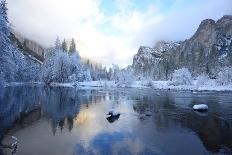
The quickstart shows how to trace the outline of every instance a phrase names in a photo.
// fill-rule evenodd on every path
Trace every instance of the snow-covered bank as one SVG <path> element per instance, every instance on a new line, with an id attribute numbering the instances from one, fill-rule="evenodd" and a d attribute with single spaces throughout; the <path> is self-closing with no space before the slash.
<path id="1" fill-rule="evenodd" d="M 143 88 L 144 89 L 148 88 L 164 90 L 182 90 L 201 91 L 232 91 L 232 85 L 226 85 L 222 86 L 217 84 L 214 80 L 209 81 L 208 84 L 202 85 L 200 87 L 195 79 L 192 85 L 177 85 L 179 86 L 172 85 L 172 81 L 135 81 L 130 84 L 131 85 L 126 85 L 120 86 L 122 85 L 117 85 L 115 81 L 90 81 L 86 82 L 66 83 L 52 83 L 48 86 L 55 87 L 66 87 L 82 89 L 86 89 L 105 88 L 135 88 L 139 89 Z M 12 86 L 20 86 L 27 85 L 25 86 L 32 85 L 46 85 L 45 83 L 41 82 L 11 82 L 13 83 L 8 83 L 3 86 L 3 87 Z"/>
<path id="2" fill-rule="evenodd" d="M 41 82 L 11 82 L 9 83 L 2 83 L 1 82 L 0 87 L 9 87 L 14 86 L 12 87 L 17 86 L 34 86 L 39 85 L 37 86 L 41 85 L 45 85 L 45 83 Z"/>
<path id="3" fill-rule="evenodd" d="M 51 84 L 51 86 L 62 87 L 77 87 L 81 89 L 90 88 L 147 88 L 169 90 L 184 90 L 203 91 L 232 91 L 232 85 L 222 86 L 218 85 L 215 83 L 212 80 L 209 85 L 198 86 L 196 81 L 193 82 L 193 85 L 182 85 L 176 86 L 169 84 L 172 82 L 168 81 L 135 81 L 131 83 L 133 84 L 126 86 L 119 86 L 113 81 L 91 81 L 87 82 L 69 83 L 55 83 Z"/>

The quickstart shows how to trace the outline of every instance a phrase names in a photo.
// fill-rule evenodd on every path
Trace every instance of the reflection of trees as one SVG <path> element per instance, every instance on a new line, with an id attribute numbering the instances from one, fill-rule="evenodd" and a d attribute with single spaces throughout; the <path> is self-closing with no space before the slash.
<path id="1" fill-rule="evenodd" d="M 70 88 L 61 88 L 57 87 L 50 89 L 51 88 L 46 88 L 43 94 L 42 101 L 42 107 L 44 114 L 44 116 L 51 119 L 52 131 L 54 135 L 58 126 L 59 127 L 61 131 L 63 128 L 68 128 L 69 131 L 71 131 L 73 127 L 74 120 L 78 114 L 81 106 L 84 106 L 88 108 L 89 104 L 92 103 L 96 103 L 105 100 L 105 96 L 104 94 L 100 94 L 95 90 L 89 90 L 91 91 L 85 90 L 78 90 Z"/>
<path id="2" fill-rule="evenodd" d="M 18 124 L 24 125 L 29 124 L 25 122 L 33 121 L 37 121 L 34 118 L 40 119 L 35 114 L 35 109 L 41 111 L 42 107 L 42 114 L 50 119 L 51 118 L 52 130 L 54 134 L 58 125 L 61 130 L 66 127 L 71 131 L 73 127 L 73 120 L 78 113 L 80 108 L 80 104 L 84 104 L 88 105 L 91 100 L 91 91 L 81 91 L 73 89 L 65 88 L 51 88 L 53 89 L 48 88 L 36 87 L 23 86 L 21 87 L 8 87 L 0 90 L 0 142 L 8 129 L 12 128 L 13 125 Z M 24 121 L 26 117 L 27 121 Z M 96 99 L 99 100 L 99 98 Z"/>
<path id="3" fill-rule="evenodd" d="M 168 129 L 177 123 L 194 131 L 199 136 L 207 150 L 214 152 L 219 152 L 222 148 L 226 147 L 232 150 L 232 122 L 228 118 L 228 111 L 217 102 L 223 99 L 209 96 L 205 96 L 201 99 L 190 96 L 188 99 L 182 98 L 174 93 L 172 95 L 168 94 L 165 94 L 165 97 L 160 97 L 144 96 L 140 96 L 140 100 L 137 101 L 133 106 L 134 111 L 140 114 L 144 114 L 147 112 L 152 112 L 154 116 L 152 118 L 155 123 L 156 127 L 164 131 Z M 193 104 L 198 103 L 203 103 L 210 103 L 213 109 L 208 112 L 208 115 L 204 116 L 200 116 L 189 108 L 189 105 L 191 108 Z M 185 105 L 183 103 L 187 101 L 191 101 Z M 222 119 L 226 117 L 228 119 Z"/>
<path id="4" fill-rule="evenodd" d="M 79 113 L 80 107 L 80 98 L 79 93 L 74 90 L 76 89 L 65 88 L 61 88 L 57 87 L 55 88 L 49 89 L 47 88 L 44 93 L 43 95 L 42 104 L 43 102 L 42 107 L 45 117 L 51 118 L 52 124 L 51 122 L 53 134 L 54 133 L 55 135 L 56 129 L 58 125 L 61 130 L 65 127 L 66 127 L 70 130 L 70 132 L 73 127 L 73 120 L 78 113 Z"/>
<path id="5" fill-rule="evenodd" d="M 41 91 L 39 88 L 35 87 L 9 87 L 2 89 L 1 87 L 0 92 L 0 142 L 7 131 L 10 127 L 11 128 L 13 124 L 15 124 L 17 128 L 24 125 L 24 124 L 28 124 L 36 120 L 40 117 L 40 113 L 38 107 L 40 100 Z"/>

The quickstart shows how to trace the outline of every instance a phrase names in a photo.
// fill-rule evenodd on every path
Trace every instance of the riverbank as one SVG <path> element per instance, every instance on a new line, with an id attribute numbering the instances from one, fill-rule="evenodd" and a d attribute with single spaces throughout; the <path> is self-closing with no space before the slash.
<path id="1" fill-rule="evenodd" d="M 137 88 L 139 89 L 144 88 L 148 88 L 164 90 L 183 90 L 202 91 L 232 91 L 232 85 L 221 86 L 217 84 L 214 80 L 209 81 L 211 82 L 207 82 L 210 84 L 207 84 L 200 86 L 195 82 L 194 81 L 193 85 L 180 85 L 178 86 L 172 85 L 170 81 L 135 81 L 133 82 L 129 85 L 123 85 L 119 86 L 114 82 L 116 81 L 90 81 L 86 82 L 70 83 L 52 83 L 51 86 L 56 87 L 77 87 L 82 89 L 97 88 Z"/>

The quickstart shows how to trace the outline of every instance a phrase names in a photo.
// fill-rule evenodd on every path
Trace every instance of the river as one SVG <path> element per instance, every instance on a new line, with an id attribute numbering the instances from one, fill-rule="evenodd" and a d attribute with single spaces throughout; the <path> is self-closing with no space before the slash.
<path id="1" fill-rule="evenodd" d="M 50 88 L 39 86 L 18 86 L 16 87 L 8 87 L 0 89 L 0 154 L 31 155 L 68 155 L 91 154 L 101 154 L 105 155 L 116 154 L 172 155 L 225 154 L 232 154 L 232 92 L 218 92 L 208 91 L 200 92 L 159 90 L 145 89 L 109 89 L 81 90 L 73 88 Z M 192 105 L 202 103 L 209 105 L 208 112 L 200 113 L 192 110 Z M 120 112 L 120 116 L 115 118 L 107 118 L 108 109 L 115 108 Z M 4 147 L 12 143 L 11 135 L 18 138 L 17 149 L 14 150 Z"/>

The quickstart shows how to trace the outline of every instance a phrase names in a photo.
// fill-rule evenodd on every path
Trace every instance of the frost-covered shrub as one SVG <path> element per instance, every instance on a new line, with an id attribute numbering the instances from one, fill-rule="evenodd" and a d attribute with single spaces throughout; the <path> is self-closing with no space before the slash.
<path id="1" fill-rule="evenodd" d="M 134 80 L 134 77 L 131 71 L 125 69 L 120 71 L 115 75 L 115 83 L 117 86 L 118 87 L 129 87 L 133 84 Z"/>
<path id="2" fill-rule="evenodd" d="M 191 74 L 187 68 L 183 68 L 181 69 L 175 70 L 173 74 L 172 75 L 172 79 L 170 83 L 170 84 L 175 86 L 184 85 L 193 85 L 193 79 Z"/>
<path id="3" fill-rule="evenodd" d="M 196 79 L 196 85 L 197 87 L 204 86 L 205 86 L 209 84 L 209 80 L 210 80 L 209 76 L 205 74 L 203 74 L 199 75 Z"/>
<path id="4" fill-rule="evenodd" d="M 226 67 L 224 68 L 218 73 L 217 82 L 219 85 L 231 85 L 232 83 L 232 67 Z"/>

